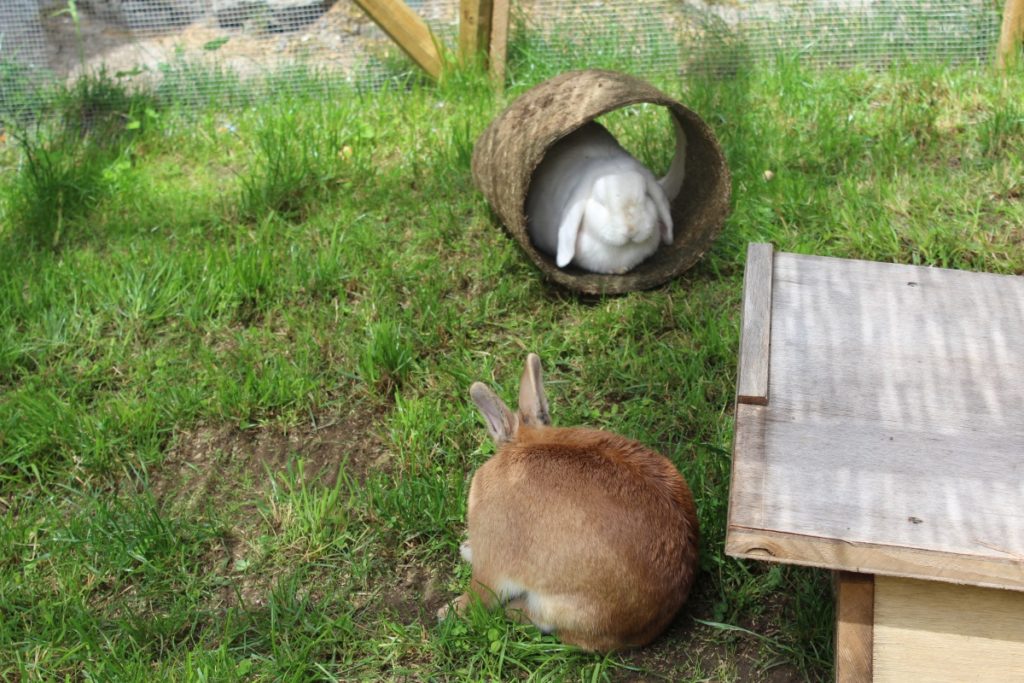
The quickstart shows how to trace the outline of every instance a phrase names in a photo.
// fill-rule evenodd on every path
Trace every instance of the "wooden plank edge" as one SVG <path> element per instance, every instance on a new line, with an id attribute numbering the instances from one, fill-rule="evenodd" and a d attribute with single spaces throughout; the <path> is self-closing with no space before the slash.
<path id="1" fill-rule="evenodd" d="M 1024 38 L 1024 0 L 1006 0 L 1004 5 L 1000 35 L 997 47 L 996 64 L 999 69 L 1004 69 L 1016 63 L 1021 43 Z"/>
<path id="2" fill-rule="evenodd" d="M 744 278 L 739 358 L 737 374 L 737 403 L 764 405 L 768 404 L 769 388 L 770 340 L 772 295 L 772 278 L 773 246 L 767 243 L 749 243 Z"/>
<path id="3" fill-rule="evenodd" d="M 401 0 L 355 0 L 355 2 L 389 37 L 402 50 L 429 75 L 436 80 L 441 78 L 443 64 L 440 49 L 441 42 L 436 38 L 422 18 Z"/>
<path id="4" fill-rule="evenodd" d="M 729 556 L 830 569 L 967 585 L 1024 592 L 1024 561 L 1016 557 L 998 558 L 880 544 L 853 542 L 821 537 L 747 528 L 730 523 L 727 528 L 725 551 Z"/>
<path id="5" fill-rule="evenodd" d="M 873 674 L 874 608 L 874 575 L 842 571 L 838 571 L 833 574 L 836 600 L 835 657 L 835 683 L 870 683 Z"/>
<path id="6" fill-rule="evenodd" d="M 898 683 L 924 681 L 931 683 L 1003 683 L 1024 681 L 1024 593 L 876 576 L 873 673 L 878 680 Z"/>
<path id="7" fill-rule="evenodd" d="M 733 444 L 727 517 L 727 542 L 730 529 L 734 526 L 738 528 L 757 528 L 764 524 L 762 507 L 765 464 L 765 437 L 767 418 L 765 406 L 739 403 L 735 406 Z M 744 496 L 742 503 L 738 498 Z"/>
<path id="8" fill-rule="evenodd" d="M 489 51 L 491 39 L 493 4 L 492 0 L 460 0 L 459 39 L 459 59 L 463 64 L 467 64 L 482 54 L 485 58 L 489 55 Z"/>

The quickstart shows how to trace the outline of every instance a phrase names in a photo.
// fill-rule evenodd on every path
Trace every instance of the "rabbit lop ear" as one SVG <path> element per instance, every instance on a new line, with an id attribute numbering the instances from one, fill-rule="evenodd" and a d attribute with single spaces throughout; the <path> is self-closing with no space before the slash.
<path id="1" fill-rule="evenodd" d="M 530 426 L 549 426 L 551 422 L 548 410 L 548 404 L 543 387 L 541 362 L 538 355 L 530 353 L 527 358 L 520 384 L 519 399 L 519 417 L 523 424 Z"/>
<path id="2" fill-rule="evenodd" d="M 665 177 L 658 181 L 666 196 L 671 202 L 677 197 L 684 183 L 685 175 L 687 144 L 687 138 L 679 120 L 673 112 L 669 111 L 669 117 L 672 123 L 675 134 L 675 153 L 668 172 Z"/>
<path id="3" fill-rule="evenodd" d="M 563 268 L 571 262 L 575 255 L 576 243 L 586 205 L 589 198 L 589 189 L 585 191 L 578 187 L 558 228 L 556 262 L 557 266 Z"/>
<path id="4" fill-rule="evenodd" d="M 673 223 L 671 215 L 671 210 L 665 194 L 660 185 L 652 178 L 647 180 L 647 194 L 653 199 L 661 222 L 661 237 L 664 244 L 671 244 L 673 240 Z"/>
<path id="5" fill-rule="evenodd" d="M 500 445 L 512 440 L 518 425 L 518 421 L 516 417 L 494 392 L 487 386 L 479 382 L 474 382 L 470 388 L 470 394 L 473 401 L 487 422 L 488 432 L 496 444 Z"/>

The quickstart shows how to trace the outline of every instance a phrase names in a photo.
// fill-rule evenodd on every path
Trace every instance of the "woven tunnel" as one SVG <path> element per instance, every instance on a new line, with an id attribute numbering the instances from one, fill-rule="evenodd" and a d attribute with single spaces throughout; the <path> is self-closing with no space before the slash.
<path id="1" fill-rule="evenodd" d="M 614 294 L 655 287 L 681 274 L 700 259 L 720 231 L 729 212 L 731 187 L 728 167 L 720 147 L 710 128 L 694 112 L 640 79 L 604 69 L 567 72 L 538 85 L 515 100 L 486 129 L 475 145 L 472 161 L 473 180 L 504 225 L 544 275 L 564 287 L 587 294 Z M 614 110 L 641 103 L 663 106 L 669 111 L 685 135 L 685 159 L 674 158 L 673 165 L 685 162 L 685 178 L 680 192 L 670 201 L 675 234 L 672 245 L 661 245 L 655 254 L 625 274 L 594 274 L 573 267 L 559 268 L 552 257 L 538 250 L 530 240 L 525 212 L 526 200 L 532 174 L 552 145 L 584 124 Z"/>

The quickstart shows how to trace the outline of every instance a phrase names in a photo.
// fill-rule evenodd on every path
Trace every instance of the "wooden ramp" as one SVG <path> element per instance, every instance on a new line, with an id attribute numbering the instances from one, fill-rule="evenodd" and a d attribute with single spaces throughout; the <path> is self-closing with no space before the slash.
<path id="1" fill-rule="evenodd" d="M 762 263 L 748 263 L 747 301 L 768 290 L 771 304 L 745 318 L 739 385 L 765 386 L 764 406 L 751 401 L 738 404 L 727 547 L 733 555 L 839 569 L 1024 590 L 1024 278 L 778 253 L 751 251 Z M 748 338 L 767 328 L 771 343 L 748 347 Z"/>
<path id="2" fill-rule="evenodd" d="M 852 615 L 859 600 L 867 611 L 845 623 L 847 634 L 873 618 L 875 680 L 910 680 L 883 653 L 915 651 L 941 668 L 948 644 L 918 650 L 906 643 L 946 643 L 934 634 L 920 642 L 899 629 L 887 630 L 911 599 L 940 624 L 942 603 L 977 604 L 982 622 L 994 618 L 1007 642 L 997 646 L 1020 657 L 1018 673 L 1024 679 L 1024 489 L 1024 278 L 921 267 L 776 253 L 767 245 L 751 245 L 747 263 L 726 551 L 734 556 L 814 566 L 868 576 L 868 589 L 840 580 L 840 607 Z M 995 589 L 987 593 L 978 588 L 938 591 L 936 581 Z M 918 598 L 922 587 L 942 597 L 929 602 Z M 883 581 L 882 577 L 923 580 L 928 583 Z M 998 603 L 1015 606 L 1010 612 L 988 609 Z"/>

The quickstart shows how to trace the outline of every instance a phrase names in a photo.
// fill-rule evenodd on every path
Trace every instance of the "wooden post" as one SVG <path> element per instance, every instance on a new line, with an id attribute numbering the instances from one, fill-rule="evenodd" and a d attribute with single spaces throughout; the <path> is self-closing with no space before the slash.
<path id="1" fill-rule="evenodd" d="M 354 0 L 408 56 L 434 79 L 439 79 L 442 71 L 442 60 L 439 51 L 439 42 L 422 19 L 401 0 Z"/>
<path id="2" fill-rule="evenodd" d="M 834 574 L 837 604 L 835 648 L 835 683 L 869 683 L 872 679 L 873 657 L 874 575 L 839 571 Z"/>
<path id="3" fill-rule="evenodd" d="M 507 61 L 507 48 L 509 32 L 510 0 L 493 0 L 490 45 L 490 70 L 492 78 L 498 85 L 504 85 Z"/>
<path id="4" fill-rule="evenodd" d="M 491 21 L 493 5 L 492 0 L 460 0 L 459 57 L 463 64 L 467 63 L 481 53 L 486 57 L 491 38 Z"/>
<path id="5" fill-rule="evenodd" d="M 996 59 L 997 67 L 1001 69 L 1016 63 L 1021 42 L 1024 38 L 1024 0 L 1006 0 L 1004 7 L 1001 30 Z"/>

